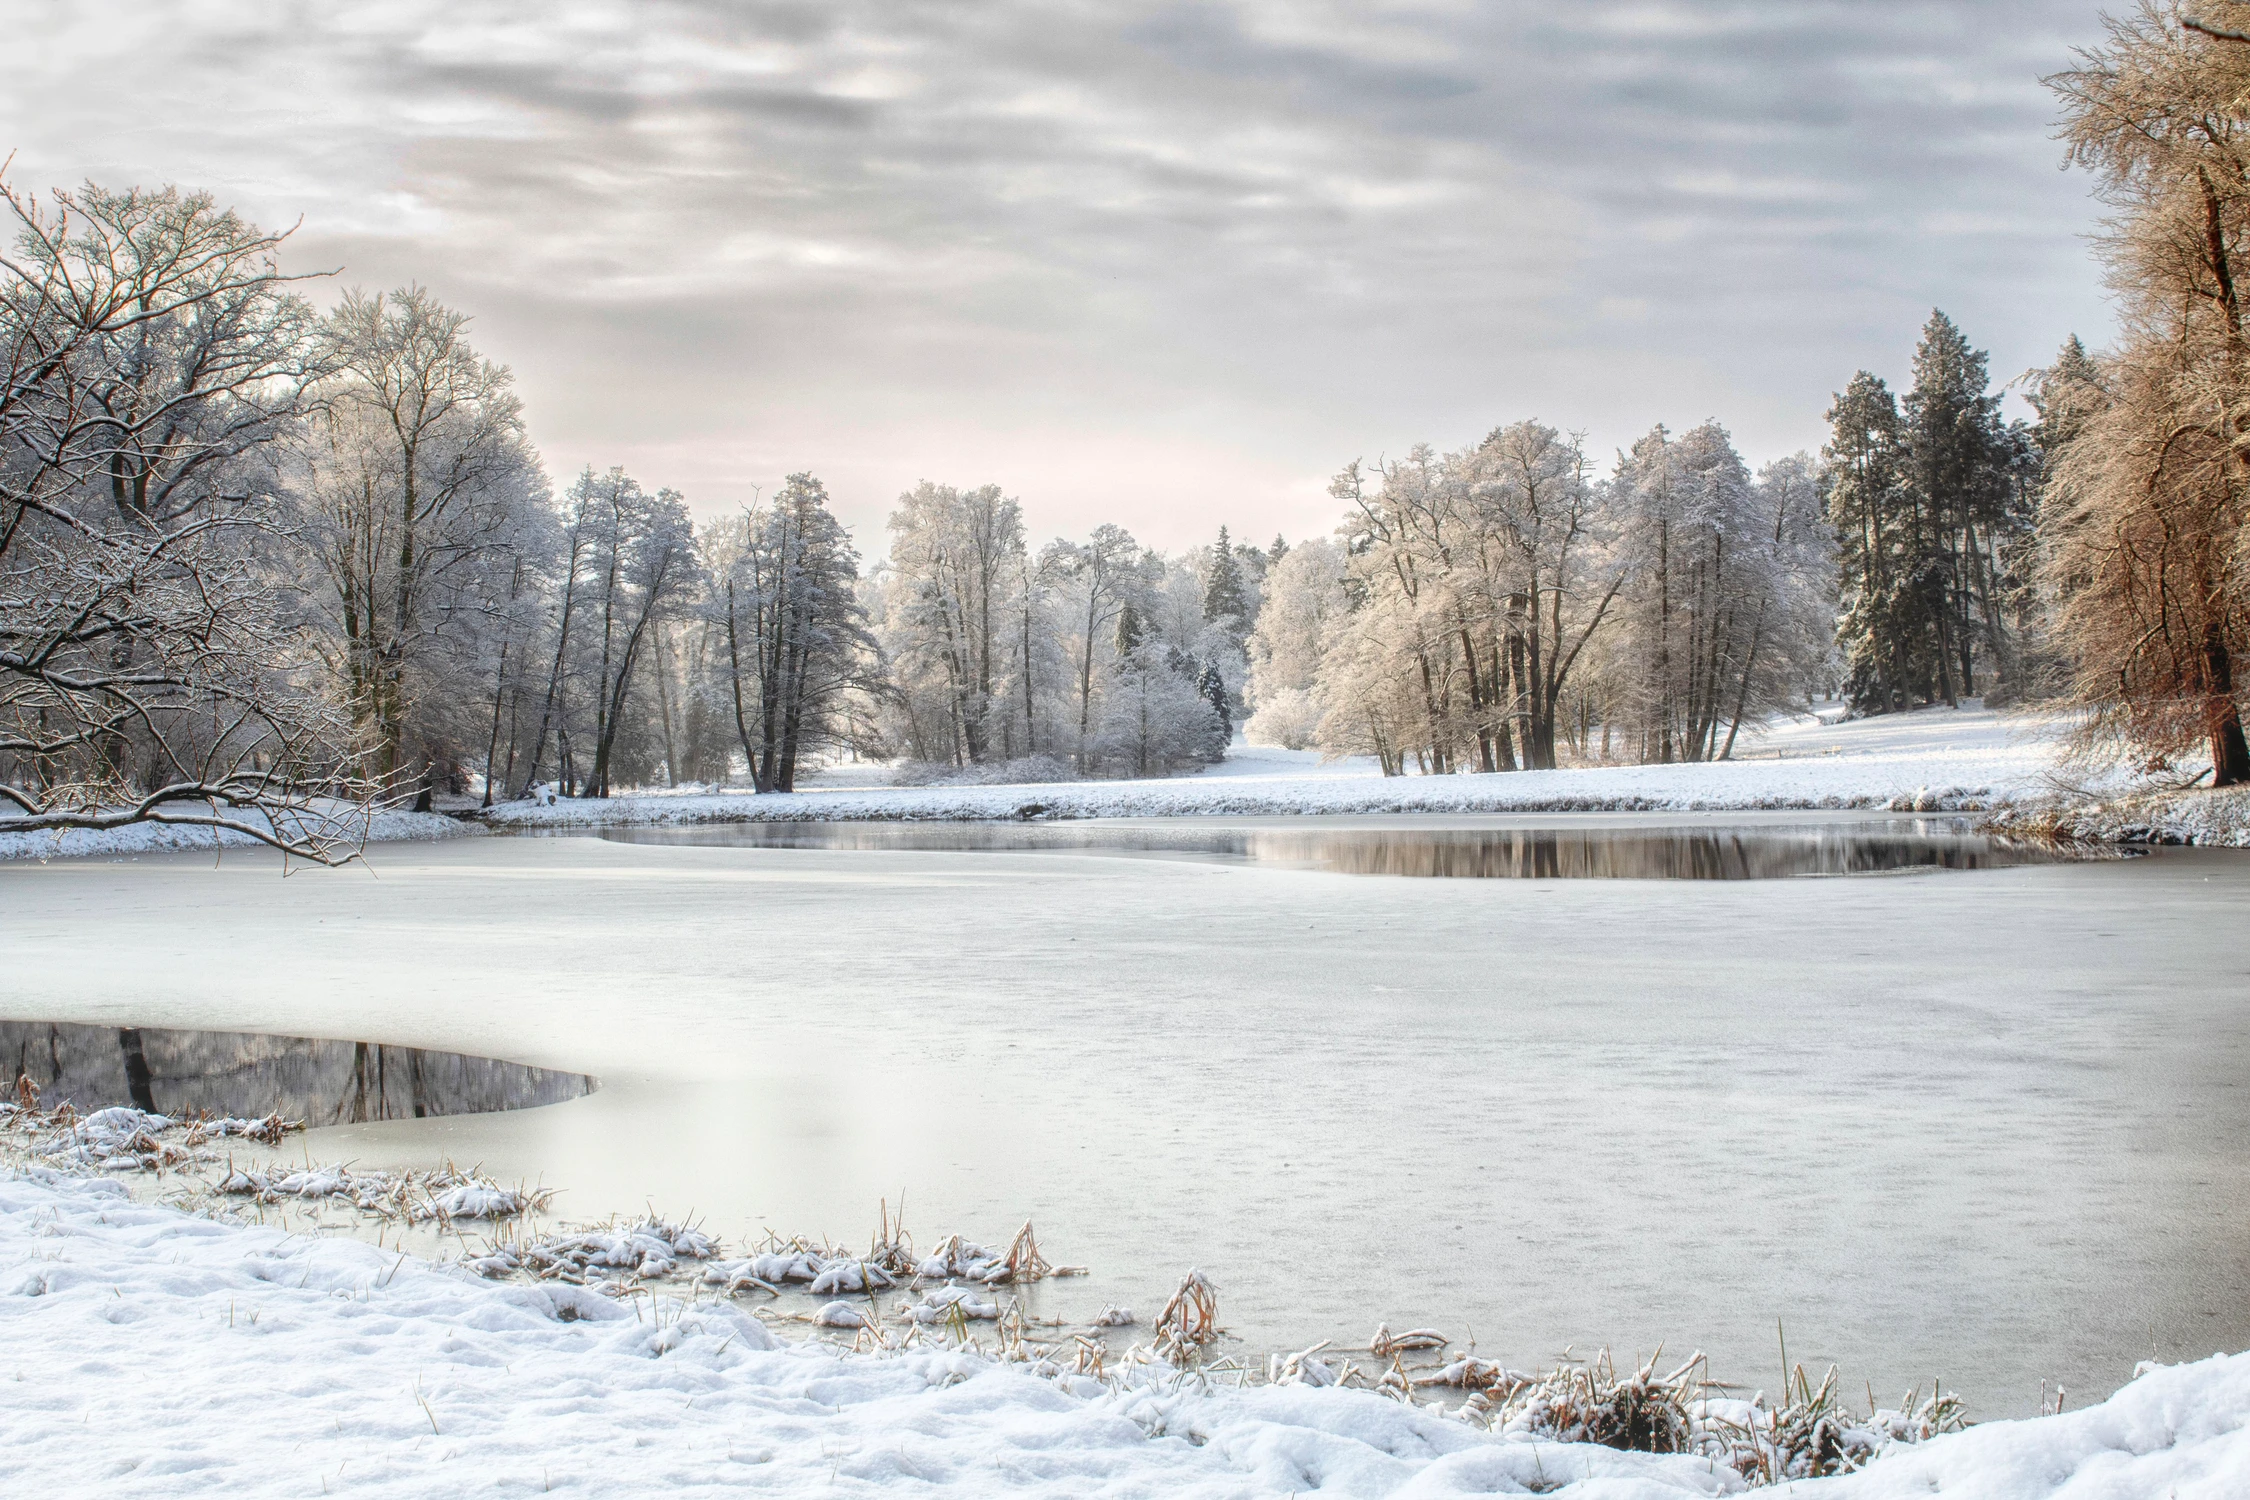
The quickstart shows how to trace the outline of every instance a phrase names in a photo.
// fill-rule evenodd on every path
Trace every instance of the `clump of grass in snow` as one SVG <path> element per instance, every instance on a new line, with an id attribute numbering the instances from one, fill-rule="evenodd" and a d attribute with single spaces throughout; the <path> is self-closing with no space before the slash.
<path id="1" fill-rule="evenodd" d="M 303 1121 L 286 1120 L 277 1113 L 261 1119 L 215 1117 L 203 1111 L 191 1116 L 164 1116 L 121 1105 L 82 1116 L 68 1103 L 45 1107 L 32 1080 L 20 1072 L 11 1099 L 0 1099 L 0 1135 L 14 1151 L 53 1165 L 100 1170 L 181 1170 L 215 1160 L 214 1153 L 201 1149 L 214 1140 L 237 1138 L 277 1145 L 285 1134 L 304 1129 Z"/>
<path id="2" fill-rule="evenodd" d="M 1446 1386 L 1470 1392 L 1454 1415 L 1508 1436 L 1595 1444 L 1636 1451 L 1699 1454 L 1725 1464 L 1753 1484 L 1772 1484 L 1857 1470 L 1895 1444 L 1920 1442 L 1967 1425 L 1962 1402 L 1933 1382 L 1928 1398 L 1910 1391 L 1898 1408 L 1854 1412 L 1838 1394 L 1834 1367 L 1816 1387 L 1801 1365 L 1790 1366 L 1778 1402 L 1759 1392 L 1746 1401 L 1712 1396 L 1706 1360 L 1700 1353 L 1661 1377 L 1655 1357 L 1621 1377 L 1605 1350 L 1589 1362 L 1565 1360 L 1541 1377 L 1468 1355 L 1410 1382 L 1415 1389 Z M 1380 1386 L 1396 1389 L 1388 1375 Z"/>
<path id="3" fill-rule="evenodd" d="M 553 1196 L 552 1190 L 505 1186 L 448 1162 L 432 1172 L 356 1171 L 349 1163 L 261 1169 L 235 1167 L 230 1158 L 227 1171 L 214 1185 L 219 1193 L 270 1204 L 290 1200 L 334 1201 L 391 1222 L 432 1223 L 449 1230 L 458 1221 L 492 1221 L 517 1218 L 544 1208 Z"/>
<path id="4" fill-rule="evenodd" d="M 1494 1407 L 1487 1392 L 1471 1398 L 1472 1405 L 1482 1401 L 1491 1413 L 1494 1429 L 1566 1442 L 1584 1442 L 1633 1451 L 1676 1453 L 1692 1451 L 1695 1427 L 1692 1408 L 1703 1358 L 1700 1354 L 1665 1377 L 1655 1375 L 1655 1357 L 1621 1380 L 1606 1349 L 1593 1362 L 1560 1364 L 1544 1378 L 1517 1387 Z"/>

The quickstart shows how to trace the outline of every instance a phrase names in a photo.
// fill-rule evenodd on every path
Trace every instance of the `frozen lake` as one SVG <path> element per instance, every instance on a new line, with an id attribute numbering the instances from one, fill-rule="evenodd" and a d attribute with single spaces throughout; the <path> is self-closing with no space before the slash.
<path id="1" fill-rule="evenodd" d="M 426 1166 L 443 1157 L 563 1188 L 566 1214 L 695 1210 L 722 1235 L 775 1229 L 859 1240 L 902 1189 L 916 1234 L 1001 1238 L 1029 1216 L 1052 1258 L 1094 1268 L 1035 1295 L 1072 1316 L 1120 1300 L 1148 1315 L 1190 1264 L 1219 1283 L 1222 1316 L 1253 1352 L 1428 1323 L 1521 1365 L 1576 1347 L 1709 1349 L 1720 1377 L 1771 1383 L 1779 1318 L 1793 1355 L 1890 1395 L 1940 1374 L 1989 1416 L 2034 1410 L 2042 1377 L 2091 1400 L 2124 1380 L 2136 1362 L 2250 1345 L 2250 855 L 2170 849 L 2147 858 L 1835 879 L 1389 879 L 1197 850 L 741 847 L 709 842 L 489 838 L 373 850 L 368 868 L 291 873 L 251 854 L 0 865 L 0 1017 L 325 1036 L 490 1056 L 600 1077 L 599 1093 L 535 1110 L 331 1127 L 306 1138 L 315 1158 Z M 1368 819 L 1397 832 L 1648 831 L 1651 819 Z M 1665 830 L 1839 827 L 1801 815 L 1659 820 Z M 1195 835 L 1259 836 L 1261 827 L 1197 820 Z"/>

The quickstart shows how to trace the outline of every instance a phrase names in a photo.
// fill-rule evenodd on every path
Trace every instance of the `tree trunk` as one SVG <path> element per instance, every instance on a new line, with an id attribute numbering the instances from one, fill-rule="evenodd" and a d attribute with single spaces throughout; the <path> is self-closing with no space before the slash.
<path id="1" fill-rule="evenodd" d="M 2205 666 L 2209 689 L 2206 707 L 2214 772 L 2214 788 L 2250 783 L 2250 744 L 2246 739 L 2232 681 L 2231 657 L 2220 620 L 2213 619 L 2206 625 L 2204 645 Z"/>

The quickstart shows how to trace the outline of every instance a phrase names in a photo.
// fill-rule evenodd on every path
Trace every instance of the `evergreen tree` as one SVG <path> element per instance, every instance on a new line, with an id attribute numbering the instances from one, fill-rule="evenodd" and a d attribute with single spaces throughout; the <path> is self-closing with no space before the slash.
<path id="1" fill-rule="evenodd" d="M 1935 652 L 1936 694 L 1950 704 L 1976 691 L 1979 656 L 1995 666 L 2007 660 L 2007 633 L 1999 609 L 2001 550 L 2027 518 L 2011 515 L 2013 454 L 1999 412 L 2000 397 L 1988 391 L 1987 359 L 1941 311 L 1932 310 L 1914 360 L 1915 387 L 1902 405 L 1911 544 L 1915 553 L 1910 589 L 1915 628 L 1929 632 Z"/>
<path id="2" fill-rule="evenodd" d="M 1212 549 L 1205 585 L 1203 616 L 1206 623 L 1220 624 L 1229 631 L 1239 646 L 1249 627 L 1250 608 L 1239 561 L 1236 557 L 1226 528 L 1222 526 L 1217 542 Z"/>
<path id="3" fill-rule="evenodd" d="M 2064 343 L 2053 365 L 2040 372 L 2027 398 L 2039 418 L 2029 433 L 2043 461 L 2051 462 L 2066 444 L 2082 431 L 2094 413 L 2107 404 L 2108 397 L 2101 371 L 2075 333 Z"/>
<path id="4" fill-rule="evenodd" d="M 1881 381 L 1862 370 L 1828 412 L 1833 434 L 1828 449 L 1830 516 L 1838 531 L 1844 598 L 1838 638 L 1849 660 L 1849 695 L 1860 712 L 1882 712 L 1940 700 L 1950 704 L 1978 690 L 1980 664 L 1988 687 L 2005 696 L 2016 674 L 2018 630 L 2007 619 L 2010 603 L 2020 608 L 2019 563 L 2031 522 L 2029 435 L 2001 422 L 1998 396 L 1988 390 L 1987 360 L 1941 311 L 1932 311 L 1915 355 L 1915 388 L 1898 404 Z"/>
<path id="5" fill-rule="evenodd" d="M 1142 642 L 1144 632 L 1140 616 L 1132 603 L 1128 600 L 1118 614 L 1115 636 L 1116 653 L 1121 658 L 1131 657 L 1137 652 Z"/>
<path id="6" fill-rule="evenodd" d="M 1233 731 L 1227 688 L 1216 664 L 1203 664 L 1196 681 L 1198 695 L 1211 705 L 1214 716 L 1211 739 L 1207 747 L 1206 759 L 1213 762 L 1223 759 Z"/>
<path id="7" fill-rule="evenodd" d="M 1910 588 L 1917 557 L 1908 522 L 1911 505 L 1904 482 L 1901 422 L 1895 400 L 1883 381 L 1864 370 L 1858 371 L 1827 413 L 1832 435 L 1822 454 L 1827 476 L 1829 517 L 1837 533 L 1842 596 L 1837 635 L 1847 663 L 1847 694 L 1857 712 L 1882 712 L 1902 708 L 1922 692 L 1929 675 L 1913 630 Z"/>

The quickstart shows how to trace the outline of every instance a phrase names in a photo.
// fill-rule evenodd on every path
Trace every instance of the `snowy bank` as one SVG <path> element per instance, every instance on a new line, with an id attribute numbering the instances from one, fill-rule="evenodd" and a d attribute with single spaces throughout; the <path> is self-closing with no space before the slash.
<path id="1" fill-rule="evenodd" d="M 160 852 L 267 847 L 243 833 L 206 827 L 146 822 L 107 830 L 54 830 L 34 832 L 9 832 L 8 826 L 15 814 L 0 812 L 0 861 L 85 857 L 121 857 Z M 386 809 L 369 815 L 365 832 L 368 842 L 429 841 L 479 834 L 482 829 L 447 815 Z"/>
<path id="2" fill-rule="evenodd" d="M 1238 745 L 1226 761 L 1202 774 L 1171 779 L 1032 783 L 1008 786 L 856 787 L 786 793 L 649 794 L 498 806 L 483 816 L 494 827 L 520 829 L 605 825 L 670 826 L 739 822 L 1231 816 L 1799 809 L 1977 810 L 2051 793 L 2061 721 L 2051 716 L 2009 716 L 1973 707 L 1929 710 L 1838 724 L 1810 716 L 1788 720 L 1738 749 L 1738 758 L 1721 762 L 1470 775 L 1383 777 L 1370 760 L 1323 764 L 1312 754 Z"/>
<path id="3" fill-rule="evenodd" d="M 2008 810 L 1992 822 L 1998 832 L 2089 842 L 2194 845 L 2210 847 L 2250 847 L 2250 786 L 2217 790 L 2193 789 L 2026 803 Z"/>
<path id="4" fill-rule="evenodd" d="M 130 1202 L 119 1183 L 36 1170 L 0 1177 L 0 1331 L 12 1353 L 6 1377 L 10 1469 L 24 1494 L 117 1496 L 496 1493 L 655 1494 L 723 1487 L 779 1494 L 1133 1496 L 1451 1496 L 1538 1492 L 1614 1500 L 1739 1493 L 1744 1481 L 1710 1459 L 1506 1438 L 1376 1392 L 1299 1384 L 1242 1389 L 1149 1366 L 1142 1379 L 1101 1381 L 1062 1369 L 941 1346 L 859 1355 L 818 1343 L 788 1344 L 729 1301 L 614 1300 L 566 1285 L 494 1285 L 354 1240 L 286 1236 Z M 2162 1495 L 2201 1500 L 2239 1493 L 2250 1466 L 2250 1355 L 2149 1371 L 2102 1406 L 2036 1421 L 1998 1423 L 1888 1451 L 1856 1475 L 1786 1486 L 1788 1495 L 2032 1497 Z"/>

